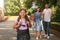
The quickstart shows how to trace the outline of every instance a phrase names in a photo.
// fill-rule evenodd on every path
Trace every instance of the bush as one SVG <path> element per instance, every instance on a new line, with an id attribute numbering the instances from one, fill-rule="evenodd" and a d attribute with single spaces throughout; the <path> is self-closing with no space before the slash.
<path id="1" fill-rule="evenodd" d="M 11 0 L 7 1 L 9 0 L 4 0 L 5 2 L 4 1 L 5 11 L 5 15 L 11 15 L 15 16 L 13 15 L 18 15 L 18 11 L 20 8 L 20 1 L 18 0 Z"/>

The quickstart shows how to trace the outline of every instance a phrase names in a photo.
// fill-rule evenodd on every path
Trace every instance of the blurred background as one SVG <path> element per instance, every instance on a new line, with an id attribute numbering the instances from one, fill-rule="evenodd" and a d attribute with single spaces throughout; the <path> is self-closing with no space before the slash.
<path id="1" fill-rule="evenodd" d="M 60 35 L 60 0 L 0 0 L 0 29 L 2 29 L 2 31 L 0 31 L 1 34 L 0 35 L 4 34 L 5 30 L 4 32 L 2 32 L 4 28 L 8 28 L 7 29 L 11 27 L 14 22 L 13 21 L 17 18 L 19 13 L 18 12 L 20 8 L 26 8 L 27 9 L 27 13 L 29 17 L 30 16 L 33 14 L 34 14 L 35 7 L 36 8 L 39 6 L 41 9 L 43 11 L 45 4 L 48 3 L 50 8 L 51 8 L 54 14 L 51 19 L 52 19 L 51 25 L 51 29 L 55 30 L 53 31 L 52 32 L 52 33 L 60 37 L 59 33 Z M 3 27 L 5 26 L 9 26 L 10 27 Z M 2 39 L 1 38 L 1 37 L 0 38 L 1 40 L 4 40 Z M 10 33 L 12 33 L 11 31 Z M 4 23 L 5 23 L 5 24 L 4 25 Z M 8 25 L 7 24 L 8 22 Z M 10 24 L 9 25 L 9 23 L 10 23 Z M 7 31 L 7 30 L 6 29 L 6 31 Z"/>
<path id="2" fill-rule="evenodd" d="M 27 11 L 31 13 L 28 15 L 34 14 L 32 12 L 32 8 L 37 7 L 35 6 L 39 6 L 41 9 L 42 11 L 44 8 L 44 6 L 47 2 L 49 4 L 49 8 L 50 6 L 53 11 L 54 15 L 52 18 L 52 21 L 55 21 L 60 22 L 60 16 L 59 18 L 60 14 L 60 7 L 59 9 L 60 5 L 60 0 L 28 0 L 30 1 L 26 0 L 2 0 L 0 3 L 2 4 L 0 5 L 4 10 L 4 15 L 7 16 L 17 16 L 18 15 L 18 11 L 23 5 L 27 10 Z M 35 2 L 35 5 L 33 5 L 34 3 L 32 2 Z M 2 1 L 3 1 L 3 2 L 2 3 Z M 35 7 L 32 7 L 33 6 Z"/>

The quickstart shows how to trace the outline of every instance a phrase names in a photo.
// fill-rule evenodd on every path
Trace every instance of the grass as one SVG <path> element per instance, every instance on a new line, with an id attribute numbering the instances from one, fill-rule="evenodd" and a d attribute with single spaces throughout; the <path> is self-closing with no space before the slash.
<path id="1" fill-rule="evenodd" d="M 60 25 L 60 22 L 51 22 L 51 24 L 53 24 Z"/>
<path id="2" fill-rule="evenodd" d="M 51 28 L 57 31 L 60 31 L 60 22 L 51 22 L 52 26 L 51 24 Z"/>

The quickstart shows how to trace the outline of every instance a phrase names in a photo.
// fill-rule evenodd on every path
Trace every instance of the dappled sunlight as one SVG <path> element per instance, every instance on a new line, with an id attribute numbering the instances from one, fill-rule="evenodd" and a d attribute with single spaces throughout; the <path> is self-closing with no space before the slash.
<path id="1" fill-rule="evenodd" d="M 13 22 L 5 22 L 5 25 L 4 24 L 3 25 L 1 25 L 1 23 L 0 23 L 0 38 L 1 40 L 16 40 L 17 33 L 16 30 L 13 29 L 12 24 Z M 31 28 L 29 30 L 30 30 L 31 40 L 33 40 L 34 39 L 35 40 L 35 32 L 33 32 Z M 58 37 L 53 34 L 51 34 L 51 40 L 54 40 L 55 38 L 58 39 Z M 44 40 L 44 39 L 47 40 L 46 38 L 43 37 L 43 39 L 42 40 Z M 7 24 L 8 23 L 8 25 Z M 4 22 L 3 22 L 4 23 Z M 6 25 L 6 26 L 5 25 Z M 3 26 L 3 27 L 2 26 Z"/>
<path id="2" fill-rule="evenodd" d="M 12 40 L 16 40 L 16 37 L 11 37 Z"/>
<path id="3" fill-rule="evenodd" d="M 3 35 L 0 35 L 0 39 L 2 36 Z"/>
<path id="4" fill-rule="evenodd" d="M 0 30 L 8 30 L 9 29 L 10 30 L 14 28 L 0 28 Z"/>
<path id="5" fill-rule="evenodd" d="M 12 21 L 16 20 L 18 16 L 9 16 L 9 17 L 8 21 Z"/>
<path id="6" fill-rule="evenodd" d="M 48 39 L 44 37 L 45 33 L 43 29 L 42 34 L 42 38 L 38 38 L 40 39 L 38 40 L 60 40 L 59 36 L 60 38 L 60 0 L 56 1 L 58 0 L 47 0 L 49 1 L 45 0 L 0 0 L 0 40 L 16 40 L 17 38 L 16 39 L 17 34 L 17 30 L 15 29 L 13 29 L 13 25 L 15 21 L 16 21 L 19 16 L 19 12 L 20 14 L 19 10 L 22 8 L 25 8 L 27 12 L 27 15 L 29 19 L 35 21 L 33 20 L 35 15 L 34 14 L 36 10 L 37 7 L 41 8 L 39 9 L 43 11 L 40 11 L 43 13 L 44 8 L 46 7 L 44 7 L 46 3 L 50 5 L 49 6 L 52 10 L 51 14 L 52 13 L 53 13 L 51 17 L 52 17 L 51 20 L 52 18 L 51 23 L 51 30 L 50 39 Z M 31 37 L 31 40 L 36 40 L 36 30 L 32 30 L 32 28 L 29 28 L 29 32 Z M 38 33 L 39 37 L 40 37 L 40 33 Z M 49 17 L 48 15 L 47 18 Z M 42 20 L 44 21 L 43 18 Z M 50 13 L 50 12 L 49 11 L 49 13 Z M 42 16 L 43 16 L 43 15 L 42 14 Z M 43 23 L 44 25 L 44 22 Z"/>

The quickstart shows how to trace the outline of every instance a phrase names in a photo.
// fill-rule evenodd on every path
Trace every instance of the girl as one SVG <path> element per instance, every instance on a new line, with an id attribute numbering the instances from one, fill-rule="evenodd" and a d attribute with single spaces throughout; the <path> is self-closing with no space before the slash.
<path id="1" fill-rule="evenodd" d="M 26 9 L 20 9 L 19 14 L 19 16 L 17 20 L 16 20 L 13 28 L 16 29 L 17 29 L 17 40 L 30 40 L 29 27 L 31 27 L 31 24 L 26 14 Z"/>
<path id="2" fill-rule="evenodd" d="M 38 40 L 38 34 L 40 31 L 40 38 L 41 38 L 42 26 L 41 22 L 42 20 L 42 14 L 40 10 L 40 8 L 37 8 L 35 13 L 34 14 L 34 18 L 36 30 L 36 39 Z"/>
<path id="3" fill-rule="evenodd" d="M 32 25 L 32 29 L 34 32 L 35 25 L 34 20 L 34 16 L 33 13 L 30 17 L 31 25 Z"/>

